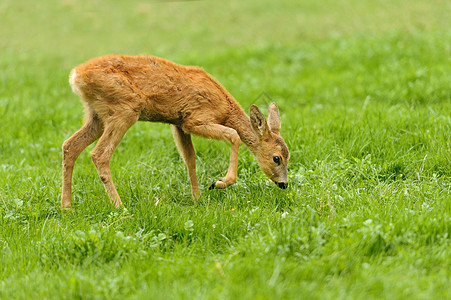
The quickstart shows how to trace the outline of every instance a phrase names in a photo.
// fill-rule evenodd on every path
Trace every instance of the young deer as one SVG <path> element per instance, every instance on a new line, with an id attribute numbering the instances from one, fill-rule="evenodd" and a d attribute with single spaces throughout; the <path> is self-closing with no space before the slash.
<path id="1" fill-rule="evenodd" d="M 211 139 L 225 140 L 231 143 L 231 153 L 228 171 L 225 177 L 213 183 L 210 188 L 224 188 L 236 182 L 238 151 L 241 140 L 256 157 L 259 165 L 265 174 L 281 188 L 286 188 L 288 183 L 287 170 L 289 151 L 280 134 L 280 119 L 277 106 L 273 103 L 269 106 L 268 123 L 257 106 L 251 105 L 249 118 L 234 98 L 227 92 L 223 86 L 201 68 L 182 66 L 160 58 L 149 56 L 129 56 L 111 55 L 93 59 L 71 70 L 69 81 L 73 90 L 84 102 L 86 119 L 84 124 L 79 130 L 63 143 L 62 184 L 62 194 L 61 205 L 62 209 L 71 208 L 72 199 L 71 188 L 73 166 L 80 153 L 89 145 L 100 138 L 91 155 L 99 176 L 112 203 L 117 207 L 121 207 L 122 203 L 112 180 L 109 164 L 113 152 L 129 128 L 137 121 L 163 122 L 171 124 L 174 138 L 178 149 L 187 166 L 194 201 L 199 198 L 199 189 L 196 173 L 195 151 L 191 139 L 191 133 Z"/>

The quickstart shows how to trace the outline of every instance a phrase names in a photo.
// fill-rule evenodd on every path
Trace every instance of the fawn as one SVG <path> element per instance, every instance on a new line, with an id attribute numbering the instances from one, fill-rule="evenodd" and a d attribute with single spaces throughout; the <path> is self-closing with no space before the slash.
<path id="1" fill-rule="evenodd" d="M 289 151 L 280 134 L 280 119 L 278 109 L 275 103 L 270 104 L 267 121 L 257 106 L 251 105 L 249 118 L 236 100 L 231 96 L 221 84 L 201 68 L 179 65 L 164 59 L 151 56 L 138 56 L 110 55 L 93 59 L 73 69 L 70 74 L 69 79 L 73 92 L 80 97 L 85 107 L 85 124 L 63 143 L 62 180 L 61 209 L 71 209 L 72 201 L 71 189 L 74 163 L 82 151 L 95 140 L 99 140 L 90 155 L 111 202 L 117 207 L 121 207 L 122 203 L 112 180 L 109 164 L 114 151 L 128 129 L 138 121 L 145 121 L 169 123 L 179 152 L 186 164 L 194 200 L 198 199 L 200 194 L 196 173 L 195 151 L 191 139 L 191 134 L 231 142 L 231 153 L 228 171 L 225 177 L 213 183 L 210 188 L 224 188 L 236 182 L 238 152 L 241 140 L 254 155 L 264 173 L 282 189 L 286 188 L 288 183 L 287 170 Z"/>

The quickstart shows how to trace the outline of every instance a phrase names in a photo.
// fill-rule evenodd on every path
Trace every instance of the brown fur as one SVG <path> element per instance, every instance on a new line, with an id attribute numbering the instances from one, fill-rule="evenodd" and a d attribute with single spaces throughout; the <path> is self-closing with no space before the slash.
<path id="1" fill-rule="evenodd" d="M 232 144 L 229 169 L 225 177 L 212 185 L 217 188 L 223 188 L 236 182 L 237 161 L 239 145 L 242 140 L 257 158 L 259 164 L 267 176 L 276 182 L 287 184 L 287 166 L 289 153 L 285 143 L 279 134 L 280 130 L 280 119 L 276 104 L 272 103 L 269 109 L 268 124 L 257 106 L 251 106 L 251 119 L 247 116 L 235 99 L 227 92 L 223 86 L 201 68 L 182 66 L 163 59 L 151 56 L 131 56 L 111 55 L 93 59 L 73 69 L 69 80 L 74 92 L 79 95 L 86 107 L 86 117 L 85 124 L 63 144 L 63 181 L 61 207 L 70 209 L 72 200 L 71 192 L 72 172 L 75 161 L 83 149 L 100 137 L 99 141 L 92 152 L 92 159 L 111 201 L 118 208 L 122 203 L 112 181 L 109 164 L 113 152 L 127 130 L 137 121 L 165 122 L 172 125 L 174 138 L 178 149 L 187 166 L 194 199 L 200 197 L 196 174 L 195 152 L 191 140 L 190 134 L 227 141 Z M 276 166 L 273 160 L 273 156 L 279 156 L 282 163 Z"/>

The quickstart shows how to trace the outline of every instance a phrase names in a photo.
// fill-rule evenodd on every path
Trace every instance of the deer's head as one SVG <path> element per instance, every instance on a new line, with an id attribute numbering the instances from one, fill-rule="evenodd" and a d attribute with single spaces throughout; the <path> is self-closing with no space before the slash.
<path id="1" fill-rule="evenodd" d="M 288 184 L 287 167 L 290 156 L 287 146 L 280 134 L 280 125 L 281 123 L 278 109 L 275 103 L 271 103 L 268 110 L 268 122 L 257 106 L 252 105 L 250 109 L 250 119 L 253 130 L 258 138 L 258 145 L 254 154 L 260 167 L 265 174 L 282 189 L 286 188 Z"/>

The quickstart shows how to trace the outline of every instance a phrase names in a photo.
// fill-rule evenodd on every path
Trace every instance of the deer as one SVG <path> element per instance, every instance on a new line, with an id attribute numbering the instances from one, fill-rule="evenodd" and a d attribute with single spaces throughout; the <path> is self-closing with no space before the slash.
<path id="1" fill-rule="evenodd" d="M 165 59 L 152 56 L 108 55 L 92 59 L 72 69 L 69 76 L 69 82 L 73 92 L 80 97 L 85 109 L 85 120 L 81 128 L 66 140 L 62 146 L 62 184 L 61 209 L 72 209 L 72 178 L 75 161 L 86 147 L 98 140 L 91 153 L 91 157 L 111 203 L 117 208 L 124 207 L 113 182 L 110 169 L 110 160 L 114 151 L 129 128 L 138 121 L 160 122 L 170 124 L 177 149 L 186 165 L 190 183 L 192 197 L 195 202 L 200 198 L 200 190 L 196 173 L 196 155 L 190 135 L 195 135 L 211 139 L 227 141 L 232 145 L 228 170 L 224 177 L 214 182 L 209 189 L 223 189 L 235 183 L 237 178 L 237 167 L 239 147 L 242 141 L 256 158 L 257 162 L 263 173 L 281 189 L 287 188 L 288 182 L 287 167 L 290 156 L 288 148 L 280 134 L 281 122 L 277 105 L 273 102 L 268 107 L 268 121 L 256 105 L 251 105 L 249 117 L 239 104 L 215 78 L 199 67 L 180 65 Z"/>

